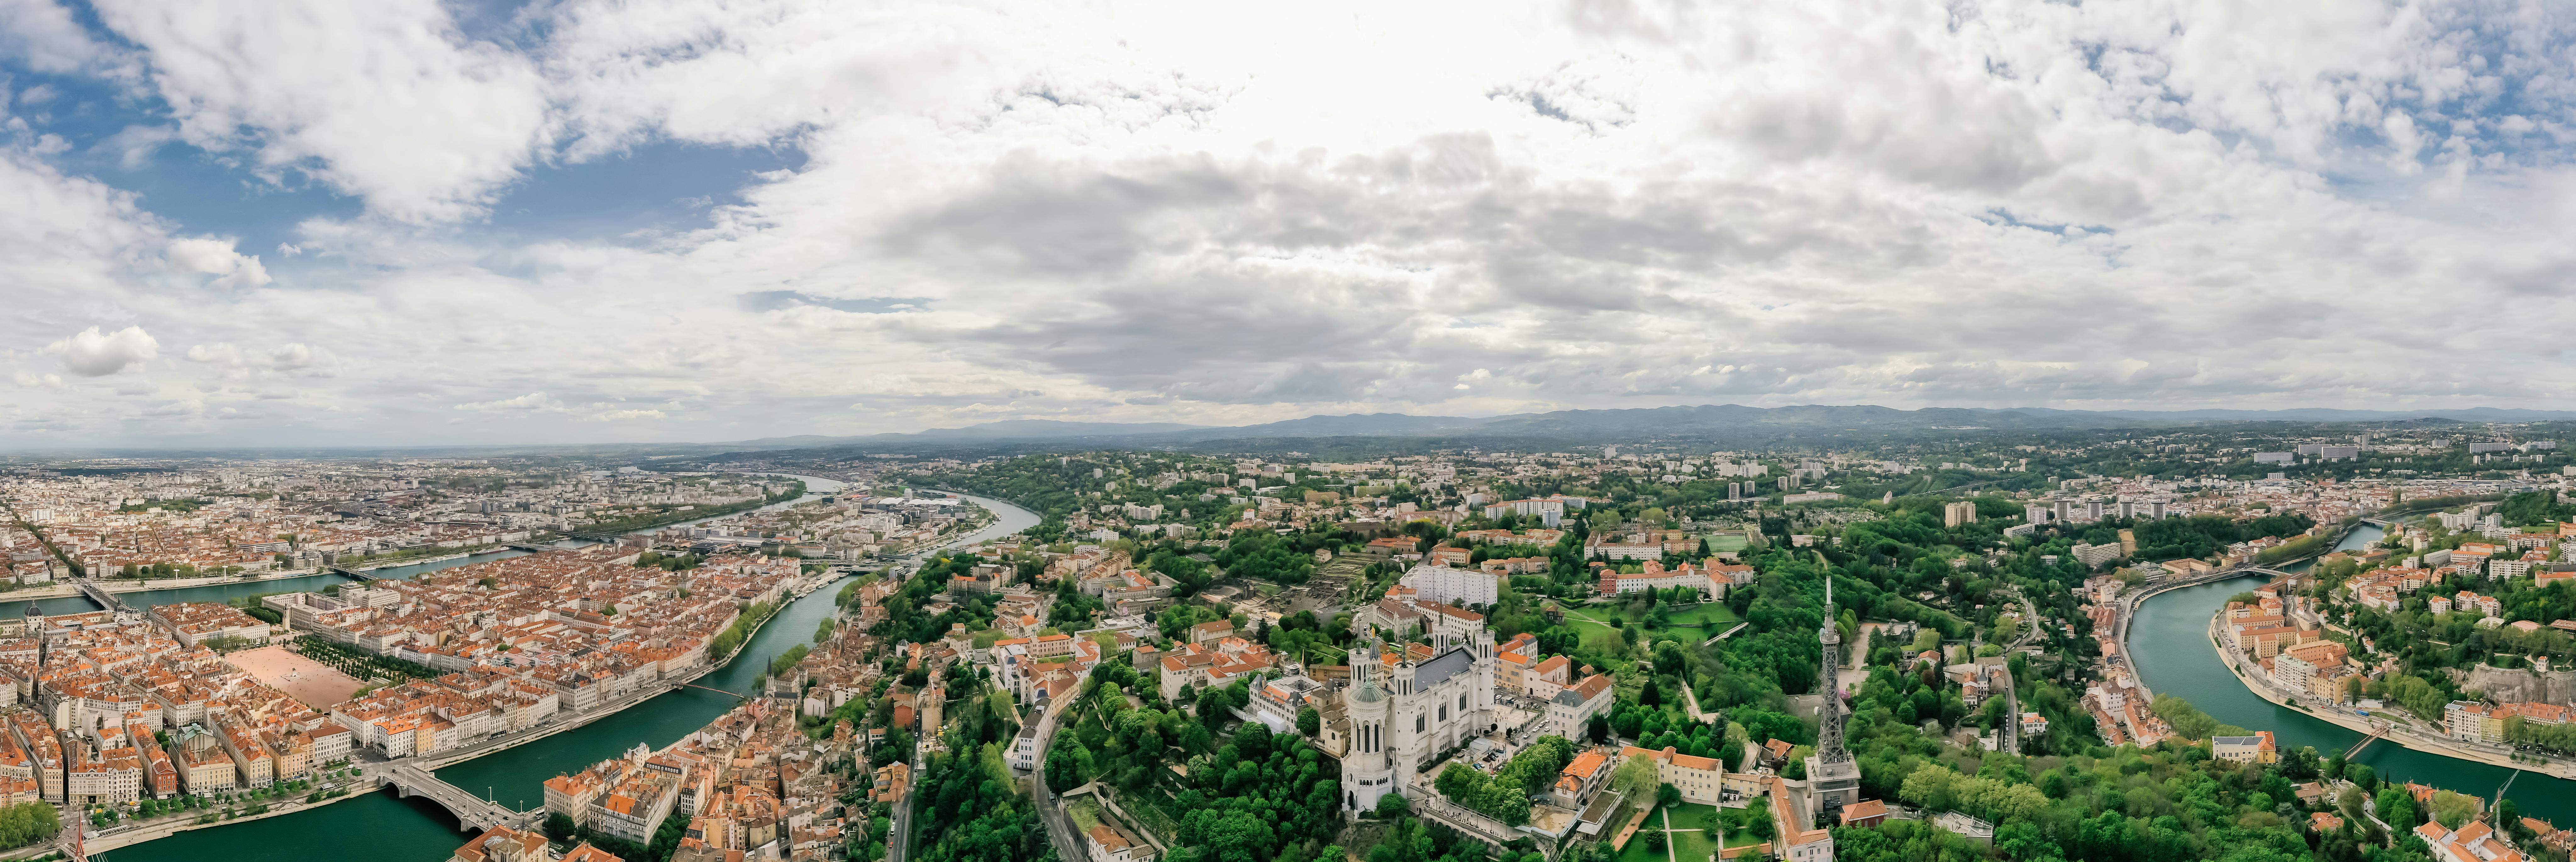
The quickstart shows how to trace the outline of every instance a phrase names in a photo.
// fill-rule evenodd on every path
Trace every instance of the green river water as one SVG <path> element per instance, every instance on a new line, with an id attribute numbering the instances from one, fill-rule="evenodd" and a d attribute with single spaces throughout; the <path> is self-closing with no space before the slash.
<path id="1" fill-rule="evenodd" d="M 388 791 L 345 800 L 296 814 L 190 831 L 97 855 L 108 862 L 300 862 L 304 860 L 365 860 L 369 862 L 442 862 L 469 837 L 445 809 L 423 798 L 403 799 Z M 734 697 L 685 687 L 654 698 L 583 727 L 442 769 L 437 773 L 448 782 L 522 810 L 542 804 L 542 781 L 614 756 L 641 743 L 660 748 L 694 731 L 739 703 Z M 845 578 L 788 605 L 758 632 L 732 663 L 698 680 L 696 684 L 737 692 L 748 691 L 773 657 L 812 637 L 821 620 L 832 616 L 834 597 Z M 347 578 L 332 576 L 118 595 L 128 603 L 157 604 L 299 588 L 285 585 L 310 582 L 309 590 Z M 996 500 L 967 497 L 999 515 L 996 523 L 968 537 L 969 542 L 1009 535 L 1038 523 L 1036 514 Z M 386 572 L 400 577 L 520 552 L 504 552 Z M 814 491 L 838 490 L 840 482 L 802 476 Z M 66 605 L 61 612 L 93 609 L 84 599 L 49 600 Z M 0 605 L 0 613 L 19 612 Z"/>
<path id="2" fill-rule="evenodd" d="M 2206 632 L 2211 618 L 2233 594 L 2259 585 L 2264 578 L 2251 576 L 2165 592 L 2147 600 L 2133 619 L 2129 647 L 2141 678 L 2153 693 L 2181 696 L 2222 722 L 2254 730 L 2270 730 L 2284 747 L 2315 746 L 2321 753 L 2354 745 L 2362 734 L 2263 699 L 2245 688 L 2221 663 Z M 2357 761 L 2371 767 L 2384 779 L 2418 782 L 2490 799 L 2511 778 L 2507 794 L 2525 815 L 2576 824 L 2576 783 L 2539 773 L 2525 772 L 2408 749 L 2383 741 L 2371 744 Z M 2346 550 L 2378 542 L 2385 533 L 2364 524 L 2337 546 Z"/>

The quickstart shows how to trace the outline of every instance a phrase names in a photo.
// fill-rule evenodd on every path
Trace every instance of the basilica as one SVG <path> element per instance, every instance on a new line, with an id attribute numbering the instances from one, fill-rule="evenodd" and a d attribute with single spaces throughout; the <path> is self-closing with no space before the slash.
<path id="1" fill-rule="evenodd" d="M 1491 631 L 1480 628 L 1463 637 L 1437 633 L 1430 648 L 1413 646 L 1385 661 L 1357 661 L 1352 668 L 1353 680 L 1341 692 L 1348 729 L 1341 779 L 1347 811 L 1372 810 L 1384 795 L 1403 792 L 1402 781 L 1426 767 L 1430 758 L 1460 746 L 1494 727 L 1496 649 Z M 1367 654 L 1379 654 L 1380 645 L 1373 641 Z"/>

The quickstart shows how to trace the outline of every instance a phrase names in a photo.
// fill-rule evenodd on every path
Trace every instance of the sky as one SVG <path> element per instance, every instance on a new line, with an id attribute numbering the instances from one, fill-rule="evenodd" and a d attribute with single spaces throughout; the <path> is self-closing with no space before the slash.
<path id="1" fill-rule="evenodd" d="M 2576 407 L 2568 334 L 2576 331 L 2576 8 L 2563 3 L 1913 2 L 1030 3 L 299 0 L 0 0 L 0 448 L 699 441 L 920 430 L 1011 418 L 1237 424 L 1355 411 L 1455 415 L 1706 403 L 2070 408 Z"/>

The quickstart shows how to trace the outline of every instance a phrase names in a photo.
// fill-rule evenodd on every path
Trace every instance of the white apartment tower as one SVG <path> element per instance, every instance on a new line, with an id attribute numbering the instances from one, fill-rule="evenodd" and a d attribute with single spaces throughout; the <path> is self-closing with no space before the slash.
<path id="1" fill-rule="evenodd" d="M 1945 527 L 1953 528 L 1977 521 L 1976 505 L 1973 501 L 1957 501 L 1944 504 Z"/>

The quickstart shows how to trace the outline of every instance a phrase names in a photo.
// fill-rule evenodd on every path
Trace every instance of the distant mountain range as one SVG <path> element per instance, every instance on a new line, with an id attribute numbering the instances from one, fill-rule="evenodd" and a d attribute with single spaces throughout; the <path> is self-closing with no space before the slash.
<path id="1" fill-rule="evenodd" d="M 1069 441 L 1178 444 L 1211 440 L 1279 438 L 1492 436 L 1573 438 L 1729 431 L 1968 429 L 2025 430 L 2145 427 L 2238 422 L 2346 423 L 2421 420 L 2502 423 L 2576 420 L 2576 411 L 2479 408 L 2403 411 L 2308 408 L 2275 410 L 2089 411 L 2042 408 L 1927 408 L 1907 410 L 1870 405 L 1810 405 L 1764 408 L 1729 404 L 1651 408 L 1570 410 L 1476 418 L 1389 413 L 1328 415 L 1241 426 L 1013 420 L 918 432 L 839 437 L 804 435 L 713 444 L 734 449 L 816 448 L 832 446 Z"/>

